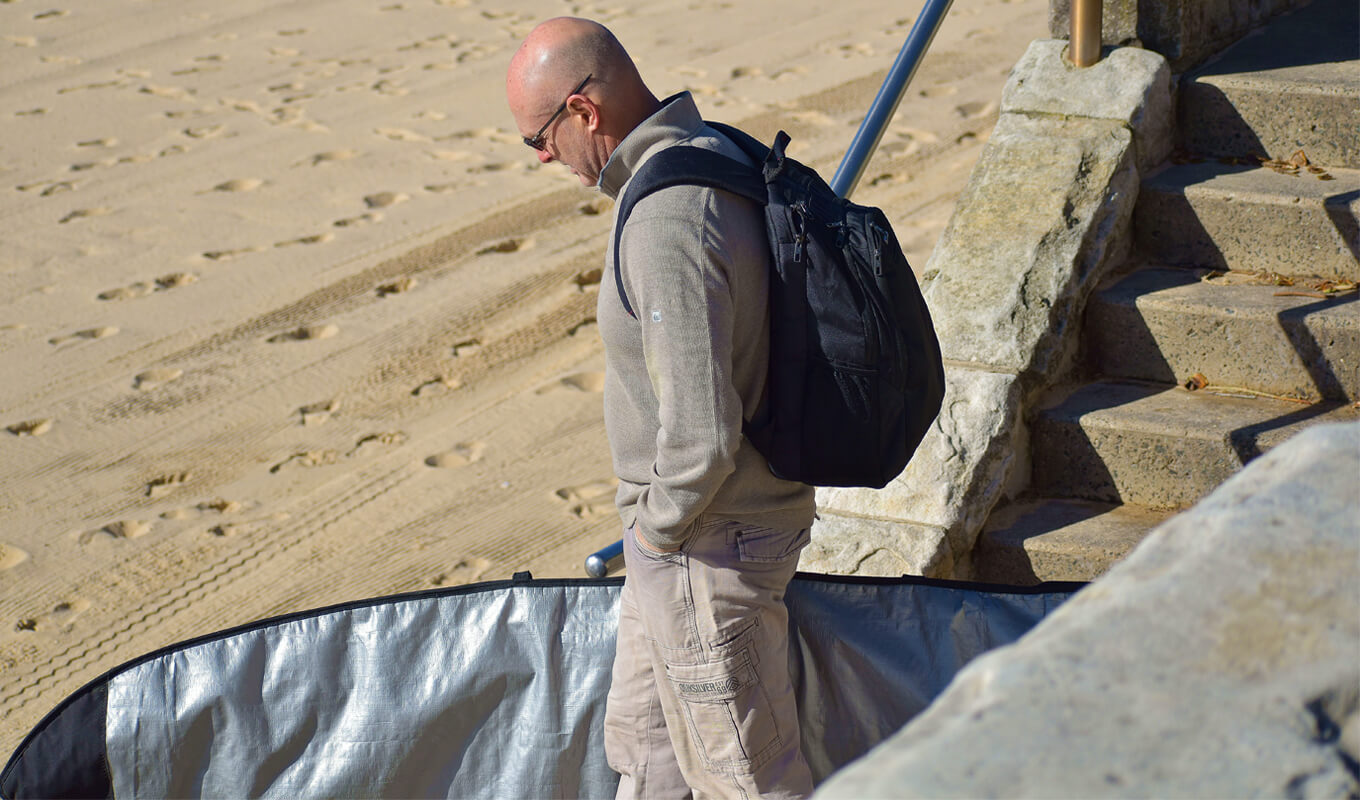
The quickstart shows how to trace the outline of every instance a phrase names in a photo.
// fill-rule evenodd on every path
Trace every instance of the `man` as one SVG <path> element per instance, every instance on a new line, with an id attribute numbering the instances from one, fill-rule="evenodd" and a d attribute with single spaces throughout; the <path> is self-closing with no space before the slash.
<path id="1" fill-rule="evenodd" d="M 742 437 L 742 420 L 760 412 L 768 366 L 768 275 L 771 268 L 762 210 L 746 199 L 704 187 L 674 186 L 649 195 L 634 208 L 619 245 L 623 282 L 638 317 L 626 313 L 613 279 L 602 281 L 597 320 L 606 349 L 605 424 L 620 485 L 616 501 L 623 522 L 627 578 L 622 594 L 616 658 L 604 725 L 608 763 L 621 775 L 618 797 L 804 797 L 812 791 L 810 771 L 801 754 L 795 701 L 787 666 L 787 613 L 782 601 L 814 517 L 813 488 L 774 477 L 763 457 Z M 508 66 L 507 99 L 518 128 L 541 162 L 561 161 L 585 184 L 618 199 L 641 164 L 664 148 L 680 144 L 709 149 L 749 163 L 737 146 L 704 124 L 689 92 L 660 101 L 645 85 L 631 59 L 608 29 L 588 20 L 561 18 L 542 23 L 529 34 Z M 613 272 L 612 249 L 606 256 L 607 275 Z"/>

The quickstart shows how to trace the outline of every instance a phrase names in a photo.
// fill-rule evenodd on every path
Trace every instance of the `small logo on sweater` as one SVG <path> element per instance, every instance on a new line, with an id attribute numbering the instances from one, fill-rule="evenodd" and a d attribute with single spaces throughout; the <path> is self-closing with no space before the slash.
<path id="1" fill-rule="evenodd" d="M 651 313 L 651 318 L 652 322 L 657 323 L 662 322 L 662 313 L 658 310 L 653 310 Z"/>

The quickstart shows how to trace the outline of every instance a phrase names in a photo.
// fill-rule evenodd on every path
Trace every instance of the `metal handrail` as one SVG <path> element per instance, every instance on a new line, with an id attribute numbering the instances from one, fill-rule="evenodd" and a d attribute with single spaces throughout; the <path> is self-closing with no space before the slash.
<path id="1" fill-rule="evenodd" d="M 926 0 L 925 6 L 916 21 L 831 182 L 830 186 L 840 197 L 847 198 L 853 191 L 897 108 L 922 59 L 954 0 Z M 585 562 L 585 570 L 590 577 L 599 578 L 606 576 L 613 565 L 622 555 L 622 539 L 588 556 Z"/>
<path id="2" fill-rule="evenodd" d="M 927 0 L 876 97 L 871 105 L 835 175 L 829 185 L 838 196 L 846 199 L 853 192 L 920 64 L 951 5 L 953 0 Z"/>
<path id="3" fill-rule="evenodd" d="M 1068 58 L 1075 67 L 1090 67 L 1100 60 L 1102 41 L 1102 0 L 1072 0 L 1070 12 L 1070 33 Z"/>

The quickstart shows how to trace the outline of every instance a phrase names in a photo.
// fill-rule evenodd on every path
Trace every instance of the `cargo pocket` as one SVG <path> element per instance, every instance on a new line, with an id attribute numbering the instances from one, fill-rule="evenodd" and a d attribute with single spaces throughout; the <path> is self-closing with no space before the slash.
<path id="1" fill-rule="evenodd" d="M 767 695 L 759 681 L 748 651 L 743 650 L 721 660 L 699 665 L 682 665 L 666 664 L 667 677 L 680 702 L 700 756 L 707 768 L 750 770 L 760 766 L 773 754 L 778 752 L 781 741 Z"/>
<path id="2" fill-rule="evenodd" d="M 810 529 L 788 531 L 752 526 L 743 526 L 735 533 L 739 559 L 743 562 L 779 562 L 797 555 L 810 542 Z"/>

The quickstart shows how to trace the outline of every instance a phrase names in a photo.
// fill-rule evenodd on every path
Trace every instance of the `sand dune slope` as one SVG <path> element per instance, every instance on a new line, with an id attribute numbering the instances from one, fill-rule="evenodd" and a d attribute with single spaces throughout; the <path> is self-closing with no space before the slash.
<path id="1" fill-rule="evenodd" d="M 795 137 L 795 154 L 831 174 L 911 24 L 911 9 L 865 0 L 768 4 L 665 0 L 636 7 L 480 0 L 105 1 L 101 3 L 0 2 L 0 496 L 0 755 L 61 698 L 105 669 L 167 643 L 257 618 L 352 599 L 509 576 L 515 570 L 574 577 L 586 554 L 616 537 L 610 465 L 600 417 L 601 359 L 592 317 L 611 207 L 558 166 L 540 167 L 521 143 L 502 101 L 503 69 L 516 43 L 538 19 L 568 11 L 611 24 L 659 93 L 692 89 L 705 113 L 768 137 L 783 127 Z M 1004 75 L 1030 39 L 1043 35 L 1043 0 L 958 0 L 855 198 L 887 206 L 915 264 L 923 265 L 992 124 Z"/>

